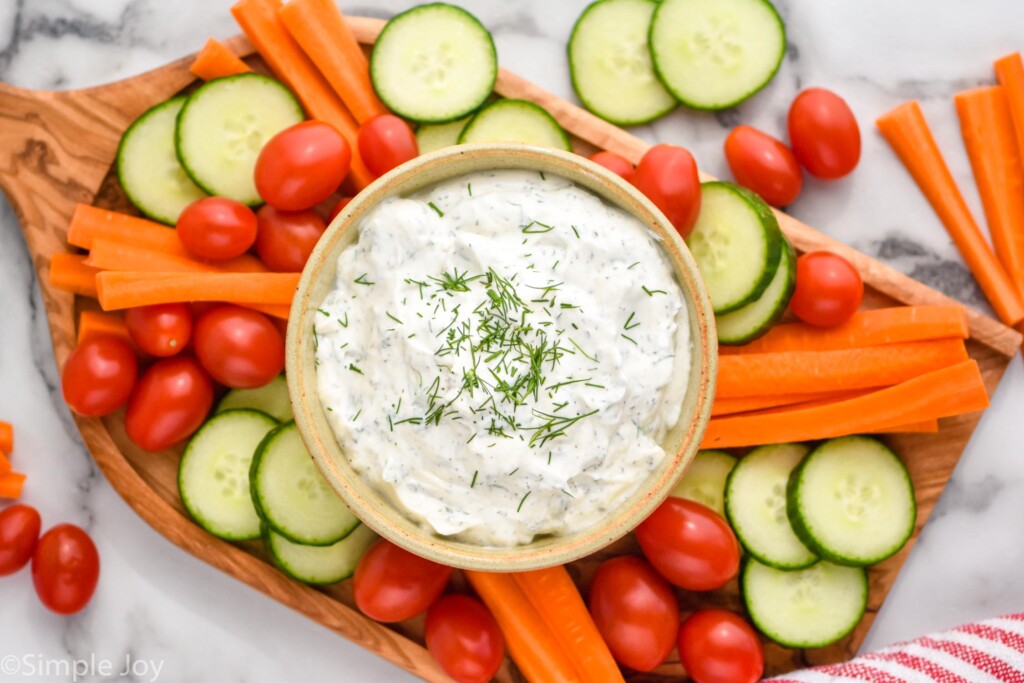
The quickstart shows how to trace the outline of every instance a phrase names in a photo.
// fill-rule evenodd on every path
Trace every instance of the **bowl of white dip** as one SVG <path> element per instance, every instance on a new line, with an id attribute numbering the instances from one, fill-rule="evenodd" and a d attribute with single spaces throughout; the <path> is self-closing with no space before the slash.
<path id="1" fill-rule="evenodd" d="M 389 173 L 356 197 L 327 229 L 303 272 L 287 332 L 287 376 L 297 424 L 311 455 L 333 488 L 369 527 L 412 552 L 456 567 L 514 572 L 567 562 L 588 554 L 630 532 L 667 496 L 698 448 L 710 414 L 717 364 L 713 314 L 697 269 L 681 238 L 659 211 L 628 183 L 578 155 L 517 145 L 455 146 L 418 158 Z"/>

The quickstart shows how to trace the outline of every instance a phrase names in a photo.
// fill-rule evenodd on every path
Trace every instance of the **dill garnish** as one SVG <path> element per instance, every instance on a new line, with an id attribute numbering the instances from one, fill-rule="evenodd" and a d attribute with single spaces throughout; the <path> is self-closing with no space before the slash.
<path id="1" fill-rule="evenodd" d="M 354 282 L 361 285 L 366 286 L 370 286 L 376 283 L 371 281 L 366 280 L 367 273 L 364 273 L 357 278 Z"/>
<path id="2" fill-rule="evenodd" d="M 445 214 L 432 202 L 428 202 L 428 206 L 432 209 L 437 213 L 439 217 L 444 217 Z"/>

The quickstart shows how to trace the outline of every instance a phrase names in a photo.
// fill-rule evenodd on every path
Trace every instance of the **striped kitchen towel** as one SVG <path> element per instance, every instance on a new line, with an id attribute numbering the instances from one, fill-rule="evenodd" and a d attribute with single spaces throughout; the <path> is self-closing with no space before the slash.
<path id="1" fill-rule="evenodd" d="M 874 683 L 1024 683 L 1024 612 L 959 627 L 946 632 L 895 645 L 876 652 L 858 657 L 850 662 L 807 669 L 768 679 L 772 683 L 846 683 L 852 681 L 864 681 Z"/>

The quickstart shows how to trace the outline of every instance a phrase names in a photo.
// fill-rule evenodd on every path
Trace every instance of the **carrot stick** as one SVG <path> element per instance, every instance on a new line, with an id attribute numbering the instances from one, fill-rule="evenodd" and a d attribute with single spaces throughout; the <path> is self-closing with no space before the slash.
<path id="1" fill-rule="evenodd" d="M 993 64 L 998 83 L 1004 88 L 1016 135 L 1018 158 L 1024 163 L 1024 63 L 1019 52 L 1015 52 L 998 60 Z"/>
<path id="2" fill-rule="evenodd" d="M 26 475 L 14 472 L 8 472 L 0 477 L 0 498 L 13 499 L 17 499 L 21 496 Z"/>
<path id="3" fill-rule="evenodd" d="M 535 611 L 524 593 L 510 574 L 492 573 L 466 570 L 465 574 L 470 583 L 497 621 L 508 646 L 509 652 L 522 673 L 530 683 L 581 683 L 581 678 L 577 674 L 571 662 L 540 615 Z"/>
<path id="4" fill-rule="evenodd" d="M 300 100 L 310 117 L 333 125 L 347 140 L 352 150 L 352 164 L 349 176 L 357 189 L 361 189 L 373 181 L 374 177 L 359 158 L 357 140 L 358 129 L 354 120 L 326 81 L 288 32 L 277 15 L 282 3 L 278 0 L 239 0 L 230 10 L 242 30 L 277 76 L 285 82 Z"/>
<path id="5" fill-rule="evenodd" d="M 989 247 L 968 208 L 936 144 L 918 103 L 911 100 L 880 116 L 876 124 L 939 216 L 971 271 L 997 314 L 1004 323 L 1011 326 L 1024 319 L 1024 303 L 1017 289 Z"/>
<path id="6" fill-rule="evenodd" d="M 216 39 L 211 37 L 197 55 L 195 60 L 190 67 L 190 71 L 199 78 L 205 81 L 243 73 L 251 72 L 252 70 L 246 63 L 232 52 L 223 44 Z"/>
<path id="7" fill-rule="evenodd" d="M 724 356 L 720 358 L 716 397 L 726 398 L 829 391 L 843 391 L 891 385 L 968 359 L 962 339 L 943 339 L 929 341 L 830 351 L 802 351 Z"/>
<path id="8" fill-rule="evenodd" d="M 873 433 L 878 434 L 905 433 L 937 433 L 939 429 L 938 420 L 932 419 L 890 427 L 875 429 Z"/>
<path id="9" fill-rule="evenodd" d="M 797 322 L 776 325 L 766 335 L 744 346 L 722 346 L 719 350 L 720 355 L 729 355 L 791 351 L 824 351 L 945 338 L 968 338 L 969 332 L 965 310 L 962 306 L 944 305 L 922 305 L 893 307 L 857 312 L 846 322 L 834 328 L 820 328 Z"/>
<path id="10" fill-rule="evenodd" d="M 891 387 L 872 392 L 860 397 L 811 408 L 795 408 L 789 411 L 758 415 L 730 416 L 711 420 L 701 444 L 701 449 L 726 448 L 822 439 L 852 434 L 876 432 L 900 425 L 946 417 L 983 409 L 988 406 L 988 396 L 976 361 L 970 360 L 919 376 Z"/>
<path id="11" fill-rule="evenodd" d="M 96 279 L 101 307 L 106 311 L 163 303 L 203 301 L 221 301 L 243 304 L 290 304 L 298 284 L 300 273 L 185 273 L 163 272 L 120 272 L 106 271 L 100 273 Z"/>
<path id="12" fill-rule="evenodd" d="M 370 81 L 368 61 L 334 0 L 292 0 L 278 11 L 278 15 L 291 35 L 330 84 L 360 125 L 379 115 L 388 113 L 388 109 L 378 98 Z"/>
<path id="13" fill-rule="evenodd" d="M 806 403 L 823 399 L 831 399 L 835 400 L 848 397 L 851 392 L 830 392 L 823 392 L 784 394 L 761 396 L 747 396 L 732 398 L 724 398 L 716 397 L 712 406 L 712 417 L 730 414 L 743 413 Z"/>
<path id="14" fill-rule="evenodd" d="M 97 297 L 96 276 L 99 271 L 95 268 L 86 265 L 86 256 L 78 254 L 56 253 L 51 256 L 49 272 L 49 284 L 54 287 L 77 294 L 94 298 Z"/>
<path id="15" fill-rule="evenodd" d="M 516 583 L 550 630 L 563 653 L 567 654 L 580 678 L 585 681 L 599 681 L 611 683 L 624 681 L 620 670 L 588 611 L 579 591 L 563 565 L 548 568 L 513 574 Z"/>
<path id="16" fill-rule="evenodd" d="M 10 454 L 13 450 L 13 441 L 14 437 L 13 426 L 9 423 L 0 420 L 0 453 Z"/>
<path id="17" fill-rule="evenodd" d="M 140 247 L 133 244 L 97 237 L 92 240 L 92 247 L 86 261 L 87 265 L 103 270 L 122 271 L 204 272 L 266 273 L 270 271 L 257 258 L 248 254 L 232 259 L 215 263 L 211 263 L 195 259 L 189 256 L 171 252 Z"/>
<path id="18" fill-rule="evenodd" d="M 77 204 L 68 231 L 68 244 L 86 249 L 91 249 L 93 240 L 99 238 L 126 243 L 141 247 L 187 256 L 187 252 L 181 243 L 174 229 L 140 218 L 83 204 Z"/>
<path id="19" fill-rule="evenodd" d="M 11 471 L 12 466 L 9 460 L 3 452 L 0 452 L 0 476 L 5 475 Z"/>
<path id="20" fill-rule="evenodd" d="M 79 315 L 77 338 L 79 344 L 88 339 L 98 336 L 113 336 L 131 343 L 131 339 L 122 316 L 114 314 L 109 314 L 96 311 L 84 311 Z"/>

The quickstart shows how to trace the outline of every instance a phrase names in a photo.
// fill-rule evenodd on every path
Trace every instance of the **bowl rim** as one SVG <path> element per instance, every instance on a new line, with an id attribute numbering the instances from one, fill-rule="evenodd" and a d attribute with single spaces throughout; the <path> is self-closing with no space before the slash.
<path id="1" fill-rule="evenodd" d="M 286 377 L 296 423 L 303 442 L 330 485 L 361 520 L 381 536 L 418 555 L 458 568 L 488 571 L 523 571 L 569 562 L 592 553 L 628 534 L 667 497 L 698 449 L 709 420 L 717 374 L 717 338 L 710 299 L 691 254 L 663 213 L 634 187 L 615 174 L 575 153 L 518 144 L 455 145 L 418 157 L 385 174 L 357 195 L 333 220 L 312 253 L 302 273 L 290 313 L 286 342 Z M 348 463 L 320 404 L 316 368 L 308 347 L 316 343 L 310 331 L 320 302 L 312 300 L 314 287 L 323 281 L 325 267 L 332 284 L 338 253 L 358 238 L 357 225 L 365 214 L 389 196 L 406 196 L 449 179 L 476 172 L 502 169 L 521 169 L 545 171 L 560 175 L 633 216 L 658 236 L 688 307 L 691 330 L 690 375 L 678 424 L 689 421 L 678 448 L 669 453 L 647 479 L 661 472 L 651 485 L 640 488 L 602 522 L 569 535 L 532 540 L 529 544 L 507 547 L 482 546 L 448 539 L 419 526 L 354 472 L 348 478 L 340 472 Z M 345 463 L 336 462 L 331 446 Z M 481 165 L 481 159 L 494 165 Z"/>

